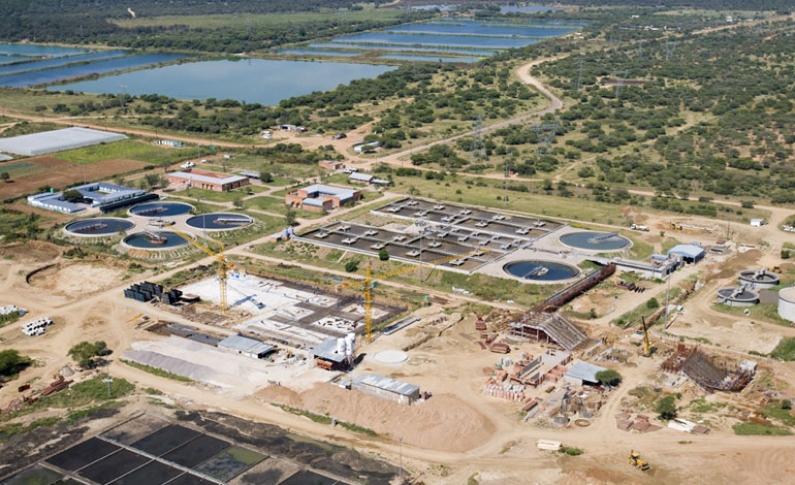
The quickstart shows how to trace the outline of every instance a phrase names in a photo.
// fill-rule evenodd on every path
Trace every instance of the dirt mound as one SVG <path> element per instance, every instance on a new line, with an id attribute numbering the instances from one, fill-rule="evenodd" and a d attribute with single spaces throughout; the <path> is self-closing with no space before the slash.
<path id="1" fill-rule="evenodd" d="M 97 264 L 74 263 L 76 264 L 58 264 L 45 268 L 30 275 L 28 281 L 32 286 L 54 292 L 54 294 L 65 296 L 79 296 L 108 288 L 119 281 L 124 274 L 123 270 L 112 268 Z"/>
<path id="2" fill-rule="evenodd" d="M 29 242 L 10 244 L 0 248 L 0 257 L 27 262 L 45 262 L 52 261 L 60 255 L 61 251 L 59 247 L 51 243 L 39 241 L 27 241 Z"/>
<path id="3" fill-rule="evenodd" d="M 321 384 L 300 394 L 300 403 L 295 405 L 319 414 L 327 414 L 335 418 L 369 428 L 377 433 L 394 437 L 402 436 L 405 443 L 423 448 L 451 452 L 464 452 L 477 447 L 490 439 L 496 430 L 495 425 L 485 416 L 453 395 L 436 395 L 426 402 L 412 406 L 403 405 L 358 392 L 347 390 L 327 384 Z"/>

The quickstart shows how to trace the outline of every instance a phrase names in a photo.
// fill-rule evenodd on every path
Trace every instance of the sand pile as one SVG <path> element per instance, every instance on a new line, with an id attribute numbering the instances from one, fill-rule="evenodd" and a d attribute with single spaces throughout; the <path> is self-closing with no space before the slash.
<path id="1" fill-rule="evenodd" d="M 496 429 L 493 423 L 485 416 L 455 396 L 447 394 L 434 396 L 426 402 L 411 406 L 402 405 L 361 393 L 326 384 L 318 384 L 313 388 L 299 394 L 282 387 L 270 386 L 257 394 L 265 400 L 287 404 L 369 428 L 381 435 L 387 435 L 395 439 L 401 435 L 406 444 L 428 449 L 451 452 L 464 452 L 477 447 L 490 439 Z"/>

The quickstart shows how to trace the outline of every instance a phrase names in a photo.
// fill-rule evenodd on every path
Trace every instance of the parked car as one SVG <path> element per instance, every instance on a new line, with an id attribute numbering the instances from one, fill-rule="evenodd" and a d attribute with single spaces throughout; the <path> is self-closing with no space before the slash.
<path id="1" fill-rule="evenodd" d="M 343 172 L 347 174 L 351 174 L 357 172 L 358 172 L 358 168 L 354 167 L 345 167 L 343 170 Z"/>
<path id="2" fill-rule="evenodd" d="M 191 161 L 189 161 L 184 163 L 180 166 L 185 169 L 196 167 L 195 166 L 195 162 Z"/>
<path id="3" fill-rule="evenodd" d="M 347 135 L 344 133 L 338 133 L 334 135 L 330 138 L 337 140 L 338 139 L 342 139 L 347 138 Z"/>

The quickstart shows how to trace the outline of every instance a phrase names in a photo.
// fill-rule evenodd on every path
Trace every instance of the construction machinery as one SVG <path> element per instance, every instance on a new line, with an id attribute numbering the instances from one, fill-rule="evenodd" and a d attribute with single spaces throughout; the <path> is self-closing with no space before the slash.
<path id="1" fill-rule="evenodd" d="M 224 249 L 223 242 L 219 242 L 220 248 L 217 252 L 213 250 L 193 237 L 171 226 L 169 230 L 174 232 L 191 244 L 215 259 L 218 265 L 217 276 L 219 283 L 219 291 L 220 307 L 222 312 L 226 312 L 228 307 L 227 302 L 227 272 L 234 269 L 234 265 L 228 262 L 223 254 Z"/>
<path id="2" fill-rule="evenodd" d="M 648 463 L 642 460 L 639 453 L 632 449 L 629 457 L 629 461 L 631 465 L 638 469 L 642 471 L 648 471 L 650 467 Z"/>
<path id="3" fill-rule="evenodd" d="M 644 341 L 643 354 L 644 357 L 650 357 L 657 350 L 655 346 L 651 343 L 648 335 L 648 331 L 647 326 L 645 322 L 645 317 L 642 317 L 641 320 L 644 337 Z"/>
<path id="4" fill-rule="evenodd" d="M 684 229 L 688 229 L 701 231 L 705 231 L 711 233 L 713 232 L 713 229 L 708 227 L 692 225 L 690 224 L 686 224 L 675 222 L 670 222 L 670 230 L 677 230 L 681 231 Z"/>
<path id="5" fill-rule="evenodd" d="M 648 232 L 649 230 L 648 226 L 639 224 L 634 224 L 633 222 L 630 227 L 631 230 L 641 231 L 644 232 Z"/>
<path id="6" fill-rule="evenodd" d="M 373 299 L 372 294 L 375 284 L 370 262 L 368 264 L 365 271 L 365 276 L 363 280 L 347 282 L 341 284 L 342 287 L 352 287 L 361 285 L 363 288 L 363 302 L 365 317 L 365 336 L 368 343 L 372 341 L 372 307 Z M 448 256 L 428 262 L 420 263 L 419 268 L 423 266 L 436 266 L 447 262 L 460 261 L 471 256 L 480 256 L 490 251 L 488 248 L 479 248 L 468 253 Z M 377 279 L 385 279 L 411 272 L 418 268 L 413 265 L 395 271 L 376 275 Z"/>

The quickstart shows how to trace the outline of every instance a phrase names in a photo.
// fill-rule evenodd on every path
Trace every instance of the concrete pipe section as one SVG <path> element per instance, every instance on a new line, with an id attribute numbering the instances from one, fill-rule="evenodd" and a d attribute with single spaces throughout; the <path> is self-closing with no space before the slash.
<path id="1" fill-rule="evenodd" d="M 760 303 L 759 294 L 755 291 L 743 286 L 738 286 L 736 287 L 729 287 L 718 290 L 717 299 L 718 303 L 720 303 L 731 306 L 752 306 Z"/>
<path id="2" fill-rule="evenodd" d="M 68 224 L 64 227 L 64 231 L 69 235 L 83 237 L 105 237 L 114 235 L 120 232 L 129 230 L 135 226 L 134 222 L 125 219 L 117 218 L 95 218 L 72 222 Z"/>
<path id="3" fill-rule="evenodd" d="M 778 275 L 763 268 L 751 269 L 744 270 L 739 273 L 739 281 L 741 285 L 750 286 L 757 289 L 765 289 L 770 288 L 779 284 L 779 277 Z"/>

